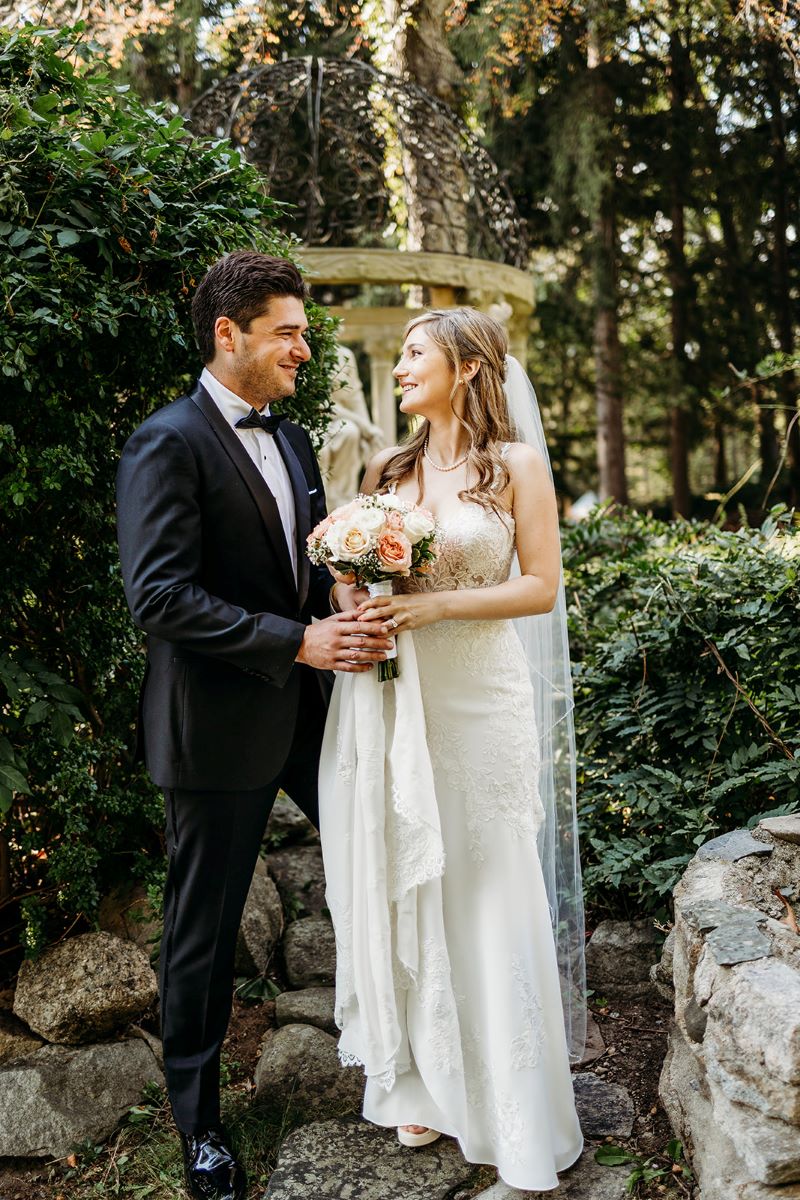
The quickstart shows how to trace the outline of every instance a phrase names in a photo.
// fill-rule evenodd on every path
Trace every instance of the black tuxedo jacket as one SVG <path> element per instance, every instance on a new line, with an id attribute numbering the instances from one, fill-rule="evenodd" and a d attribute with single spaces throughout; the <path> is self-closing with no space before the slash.
<path id="1" fill-rule="evenodd" d="M 306 535 L 325 514 L 323 485 L 307 433 L 286 420 L 274 436 L 290 476 L 296 508 L 298 581 L 294 577 L 277 504 L 263 477 L 206 390 L 198 383 L 192 392 L 153 414 L 134 433 L 124 447 L 117 478 L 118 537 L 125 593 L 136 624 L 147 634 L 147 666 L 140 702 L 139 743 L 152 778 L 162 788 L 238 791 L 259 788 L 279 775 L 293 738 L 302 681 L 326 688 L 326 676 L 294 662 L 306 626 L 314 616 L 328 615 L 331 580 L 328 571 L 311 565 L 305 554 Z"/>

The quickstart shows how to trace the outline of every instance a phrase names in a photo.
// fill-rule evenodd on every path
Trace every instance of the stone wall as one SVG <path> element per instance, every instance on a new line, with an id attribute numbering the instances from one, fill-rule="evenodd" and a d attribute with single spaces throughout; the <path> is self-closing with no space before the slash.
<path id="1" fill-rule="evenodd" d="M 675 891 L 675 927 L 653 979 L 662 987 L 671 975 L 674 987 L 675 1018 L 659 1089 L 672 1125 L 690 1155 L 699 1184 L 701 1200 L 800 1200 L 800 938 L 792 918 L 800 893 L 800 814 L 763 820 L 752 833 L 740 829 L 702 845 Z"/>

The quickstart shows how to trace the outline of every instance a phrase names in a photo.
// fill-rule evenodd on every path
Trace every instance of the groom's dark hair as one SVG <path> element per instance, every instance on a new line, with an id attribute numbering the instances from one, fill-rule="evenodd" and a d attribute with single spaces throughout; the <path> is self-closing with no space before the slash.
<path id="1" fill-rule="evenodd" d="M 309 291 L 296 265 L 287 260 L 248 250 L 232 252 L 213 264 L 199 284 L 192 302 L 192 315 L 196 339 L 203 362 L 208 364 L 215 356 L 215 322 L 222 315 L 234 321 L 245 332 L 249 331 L 251 321 L 264 313 L 271 298 L 275 296 L 294 296 L 304 301 Z"/>

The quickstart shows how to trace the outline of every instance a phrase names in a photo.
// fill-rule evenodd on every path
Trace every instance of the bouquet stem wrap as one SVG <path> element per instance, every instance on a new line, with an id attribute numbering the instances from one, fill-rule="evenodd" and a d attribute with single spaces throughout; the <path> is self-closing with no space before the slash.
<path id="1" fill-rule="evenodd" d="M 392 638 L 392 647 L 387 653 L 387 659 L 378 663 L 378 676 L 380 682 L 396 679 L 400 673 L 397 661 L 397 654 L 396 639 Z M 393 592 L 393 585 L 391 580 L 384 580 L 366 584 L 367 590 L 371 598 L 379 596 L 391 596 Z"/>

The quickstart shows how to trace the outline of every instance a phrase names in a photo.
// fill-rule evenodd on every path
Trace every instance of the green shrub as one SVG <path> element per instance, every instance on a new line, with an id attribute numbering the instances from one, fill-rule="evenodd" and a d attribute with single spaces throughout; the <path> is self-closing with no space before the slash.
<path id="1" fill-rule="evenodd" d="M 753 826 L 763 814 L 792 812 L 800 806 L 800 537 L 792 528 L 791 514 L 776 508 L 761 529 L 725 532 L 709 524 L 665 523 L 631 513 L 597 513 L 564 535 L 576 699 L 576 731 L 579 755 L 579 812 L 587 900 L 596 912 L 623 915 L 645 912 L 666 913 L 668 894 L 699 845 L 716 834 L 740 826 Z"/>
<path id="2" fill-rule="evenodd" d="M 276 231 L 282 212 L 264 193 L 263 179 L 228 143 L 199 141 L 188 134 L 181 119 L 145 106 L 112 84 L 76 29 L 59 33 L 31 28 L 0 34 L 0 271 L 3 311 L 0 338 L 3 403 L 0 424 L 0 504 L 4 520 L 0 601 L 0 914 L 17 922 L 15 940 L 34 948 L 81 912 L 90 918 L 104 889 L 128 875 L 148 880 L 161 870 L 160 799 L 130 760 L 131 726 L 143 663 L 141 641 L 130 623 L 119 579 L 114 531 L 113 481 L 121 445 L 149 411 L 178 395 L 198 371 L 190 319 L 191 292 L 209 264 L 229 249 L 246 246 L 289 256 L 293 245 Z M 312 358 L 290 410 L 317 435 L 328 420 L 328 383 L 333 357 L 332 321 L 310 305 Z M 18 899 L 30 898 L 20 918 Z"/>

